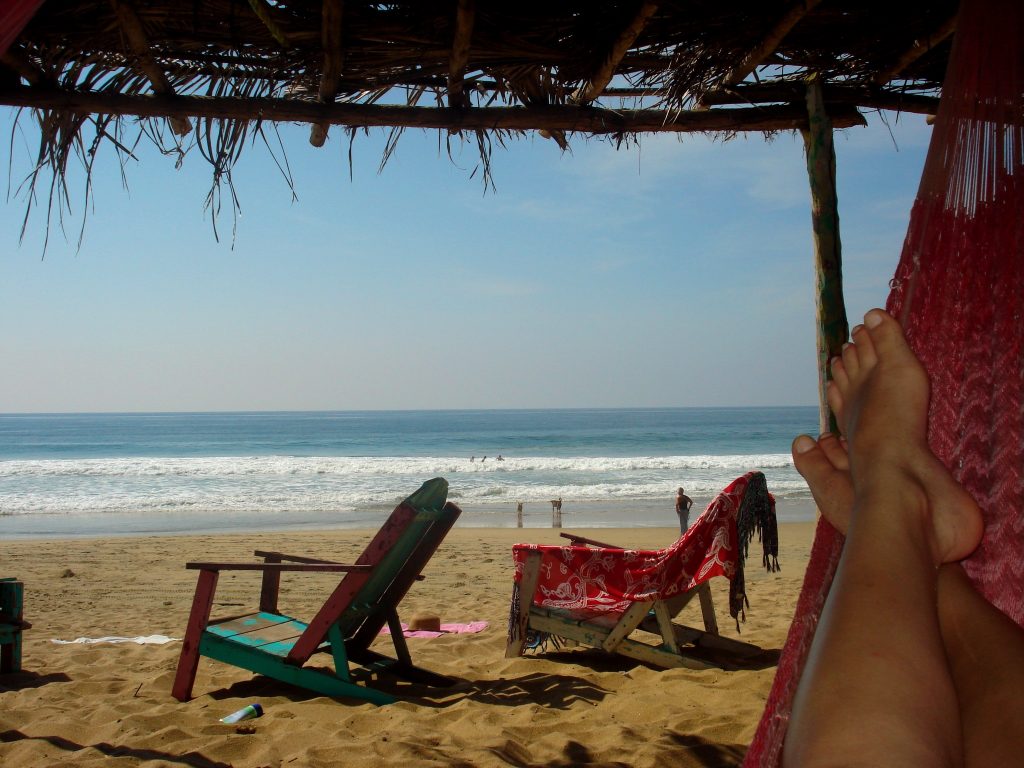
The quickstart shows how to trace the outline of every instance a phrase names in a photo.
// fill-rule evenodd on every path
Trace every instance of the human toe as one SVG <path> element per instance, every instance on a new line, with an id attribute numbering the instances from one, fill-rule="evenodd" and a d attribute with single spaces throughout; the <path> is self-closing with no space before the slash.
<path id="1" fill-rule="evenodd" d="M 808 482 L 812 489 L 823 486 L 830 481 L 832 477 L 838 469 L 823 448 L 820 442 L 807 435 L 800 435 L 793 441 L 792 452 L 795 468 Z"/>
<path id="2" fill-rule="evenodd" d="M 835 467 L 819 443 L 809 436 L 801 435 L 794 440 L 792 450 L 795 468 L 805 480 L 819 509 L 829 522 L 843 533 L 848 529 L 852 492 L 848 475 Z"/>
<path id="3" fill-rule="evenodd" d="M 872 337 L 865 325 L 861 324 L 854 327 L 851 333 L 851 337 L 856 353 L 859 369 L 862 370 L 872 367 L 877 363 L 877 354 Z"/>
<path id="4" fill-rule="evenodd" d="M 845 411 L 845 403 L 842 392 L 842 388 L 836 380 L 832 380 L 826 386 L 826 400 L 831 411 L 835 414 L 837 422 L 844 433 L 846 432 Z"/>
<path id="5" fill-rule="evenodd" d="M 821 435 L 817 442 L 818 446 L 835 469 L 846 472 L 850 469 L 849 457 L 846 449 L 842 441 L 835 435 L 829 432 Z"/>
<path id="6" fill-rule="evenodd" d="M 869 310 L 865 317 L 865 325 L 867 332 L 864 336 L 869 339 L 872 347 L 882 356 L 905 353 L 909 350 L 903 330 L 898 321 L 882 309 L 876 309 Z"/>
<path id="7" fill-rule="evenodd" d="M 844 360 L 841 356 L 835 356 L 830 361 L 830 370 L 832 378 L 843 390 L 849 385 L 849 376 L 847 372 Z"/>

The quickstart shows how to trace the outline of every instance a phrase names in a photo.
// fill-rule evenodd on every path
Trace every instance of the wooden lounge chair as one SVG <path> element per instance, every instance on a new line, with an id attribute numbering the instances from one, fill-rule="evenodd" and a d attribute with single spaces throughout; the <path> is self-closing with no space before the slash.
<path id="1" fill-rule="evenodd" d="M 556 644 L 582 645 L 617 653 L 657 667 L 727 667 L 763 654 L 759 647 L 720 635 L 708 580 L 717 574 L 731 578 L 730 613 L 738 621 L 746 602 L 743 581 L 743 561 L 751 533 L 760 532 L 765 546 L 764 563 L 769 570 L 777 570 L 777 540 L 773 500 L 760 473 L 750 473 L 732 483 L 711 504 L 689 530 L 672 547 L 657 551 L 630 550 L 570 534 L 561 534 L 572 542 L 569 546 L 515 545 L 514 552 L 517 568 L 506 655 L 511 658 L 544 646 L 547 639 Z M 704 629 L 675 624 L 674 619 L 695 597 L 699 598 Z"/>
<path id="2" fill-rule="evenodd" d="M 413 666 L 398 617 L 396 608 L 461 513 L 458 507 L 446 501 L 448 482 L 440 478 L 429 481 L 397 507 L 353 565 L 278 553 L 257 551 L 262 563 L 237 564 L 192 562 L 185 566 L 200 572 L 172 692 L 177 700 L 189 700 L 201 655 L 330 696 L 357 698 L 379 704 L 395 702 L 395 696 L 356 681 L 383 671 L 409 681 L 435 686 L 451 685 L 454 680 Z M 277 612 L 280 573 L 285 572 L 339 572 L 345 575 L 309 624 Z M 219 572 L 226 570 L 260 570 L 263 574 L 259 611 L 213 621 L 209 619 Z M 396 654 L 393 659 L 368 648 L 387 623 Z M 333 658 L 334 672 L 308 665 L 316 652 L 326 652 Z"/>
<path id="3" fill-rule="evenodd" d="M 21 671 L 22 646 L 22 631 L 31 628 L 31 624 L 23 620 L 23 583 L 12 577 L 0 578 L 0 674 L 14 673 Z"/>

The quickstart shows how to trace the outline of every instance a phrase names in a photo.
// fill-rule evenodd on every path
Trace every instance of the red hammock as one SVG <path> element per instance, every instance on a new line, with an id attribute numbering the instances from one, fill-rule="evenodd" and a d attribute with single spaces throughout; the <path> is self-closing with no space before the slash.
<path id="1" fill-rule="evenodd" d="M 0 0 L 0 55 L 4 54 L 41 5 L 44 0 Z"/>
<path id="2" fill-rule="evenodd" d="M 1024 627 L 1024 402 L 1024 127 L 1024 3 L 1019 0 L 964 0 L 939 110 L 921 183 L 887 307 L 904 324 L 910 344 L 928 371 L 933 387 L 928 429 L 931 448 L 974 497 L 984 513 L 985 531 L 981 547 L 962 565 L 981 594 Z M 743 766 L 777 766 L 794 694 L 839 557 L 843 538 L 822 519 L 819 525 L 799 602 L 764 715 Z"/>

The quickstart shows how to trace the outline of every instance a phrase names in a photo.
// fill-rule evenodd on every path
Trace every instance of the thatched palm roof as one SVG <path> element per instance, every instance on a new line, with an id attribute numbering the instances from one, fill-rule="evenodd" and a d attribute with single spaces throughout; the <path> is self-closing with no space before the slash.
<path id="1" fill-rule="evenodd" d="M 486 160 L 490 137 L 537 129 L 563 146 L 574 132 L 620 138 L 648 131 L 773 131 L 805 127 L 804 84 L 811 73 L 821 78 L 827 112 L 837 128 L 863 123 L 858 107 L 934 113 L 955 23 L 957 0 L 804 0 L 800 2 L 754 2 L 750 0 L 512 0 L 428 0 L 380 3 L 352 0 L 45 0 L 0 61 L 0 104 L 36 108 L 43 134 L 38 164 L 62 180 L 69 156 L 77 150 L 88 167 L 97 146 L 106 142 L 123 150 L 125 129 L 136 125 L 143 135 L 177 153 L 197 147 L 214 166 L 217 182 L 229 171 L 250 131 L 266 121 L 309 122 L 313 144 L 322 145 L 332 124 L 349 131 L 372 126 L 433 128 L 472 135 Z M 125 123 L 127 115 L 148 119 Z"/>

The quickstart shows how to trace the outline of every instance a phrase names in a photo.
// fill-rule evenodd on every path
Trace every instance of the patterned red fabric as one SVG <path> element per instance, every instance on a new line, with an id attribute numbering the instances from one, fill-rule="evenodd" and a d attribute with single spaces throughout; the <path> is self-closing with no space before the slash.
<path id="1" fill-rule="evenodd" d="M 0 0 L 0 55 L 4 54 L 42 4 L 43 0 Z"/>
<path id="2" fill-rule="evenodd" d="M 963 0 L 937 121 L 887 309 L 903 323 L 910 344 L 928 371 L 932 387 L 929 427 L 929 446 L 980 504 L 985 522 L 984 540 L 963 565 L 982 595 L 1024 627 L 1024 340 L 1024 4 L 1019 0 Z M 842 549 L 842 537 L 823 520 L 819 525 L 800 599 L 763 717 L 744 763 L 745 768 L 778 766 L 792 701 Z"/>
<path id="3" fill-rule="evenodd" d="M 764 483 L 761 473 L 749 473 L 734 481 L 715 498 L 687 531 L 670 547 L 660 550 L 601 549 L 584 546 L 565 546 L 521 544 L 514 545 L 515 581 L 520 583 L 527 551 L 539 551 L 543 554 L 540 580 L 534 598 L 534 604 L 573 611 L 574 615 L 620 615 L 632 602 L 668 598 L 720 575 L 732 580 L 742 565 L 737 519 L 744 497 L 751 482 Z M 775 501 L 768 495 L 772 510 Z"/>

